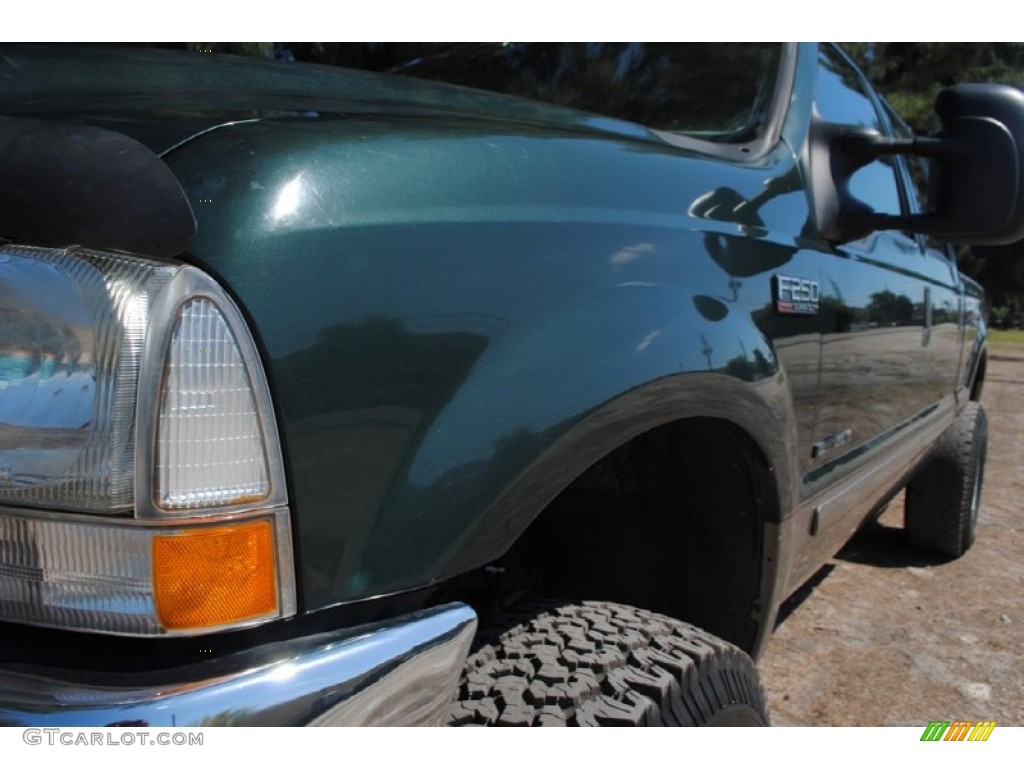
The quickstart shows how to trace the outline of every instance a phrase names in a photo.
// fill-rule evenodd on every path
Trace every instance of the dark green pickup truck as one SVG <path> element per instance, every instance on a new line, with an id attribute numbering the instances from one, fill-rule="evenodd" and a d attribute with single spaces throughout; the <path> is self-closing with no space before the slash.
<path id="1" fill-rule="evenodd" d="M 950 243 L 1007 243 L 1024 237 L 1024 94 L 1005 86 L 955 86 L 938 96 L 939 133 L 915 138 L 838 47 L 823 45 L 509 44 L 443 47 L 402 64 L 398 75 L 143 49 L 16 45 L 0 49 L 0 722 L 11 725 L 420 724 L 767 724 L 768 714 L 754 663 L 783 601 L 903 486 L 910 542 L 953 558 L 972 543 L 985 459 L 985 333 L 980 293 L 959 276 Z"/>

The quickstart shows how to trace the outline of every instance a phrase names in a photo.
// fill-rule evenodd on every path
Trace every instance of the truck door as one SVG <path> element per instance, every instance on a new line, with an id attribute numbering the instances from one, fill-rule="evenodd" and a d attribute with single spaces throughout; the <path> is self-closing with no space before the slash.
<path id="1" fill-rule="evenodd" d="M 818 539 L 826 549 L 840 544 L 869 510 L 858 506 L 858 498 L 886 492 L 876 486 L 892 482 L 896 465 L 913 463 L 914 455 L 907 437 L 932 428 L 945 398 L 951 408 L 958 347 L 956 273 L 947 260 L 916 236 L 898 230 L 873 233 L 858 241 L 822 247 L 822 293 L 836 309 L 826 316 L 822 347 L 819 411 L 812 445 L 813 463 L 806 481 L 810 490 L 826 494 L 816 507 L 814 526 L 821 528 Z M 890 135 L 893 129 L 880 101 L 860 73 L 837 48 L 820 47 L 814 104 L 820 116 L 831 124 L 864 125 Z M 914 210 L 902 159 L 888 158 L 868 165 L 855 174 L 849 187 L 853 195 L 881 213 L 904 214 Z M 827 496 L 845 479 L 853 485 L 831 499 Z"/>

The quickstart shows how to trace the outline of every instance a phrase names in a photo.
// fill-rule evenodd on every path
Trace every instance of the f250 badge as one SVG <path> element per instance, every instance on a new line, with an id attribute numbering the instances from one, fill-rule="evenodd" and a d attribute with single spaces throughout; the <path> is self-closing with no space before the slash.
<path id="1" fill-rule="evenodd" d="M 820 290 L 818 281 L 781 275 L 773 275 L 772 282 L 773 297 L 776 309 L 779 314 L 802 315 L 812 316 L 819 314 L 819 304 Z"/>

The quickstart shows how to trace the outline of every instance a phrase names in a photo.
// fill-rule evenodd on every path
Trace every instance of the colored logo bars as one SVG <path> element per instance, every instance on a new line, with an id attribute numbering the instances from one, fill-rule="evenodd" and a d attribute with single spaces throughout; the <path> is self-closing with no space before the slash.
<path id="1" fill-rule="evenodd" d="M 996 721 L 945 721 L 931 721 L 925 729 L 920 739 L 922 741 L 987 741 L 996 725 Z"/>

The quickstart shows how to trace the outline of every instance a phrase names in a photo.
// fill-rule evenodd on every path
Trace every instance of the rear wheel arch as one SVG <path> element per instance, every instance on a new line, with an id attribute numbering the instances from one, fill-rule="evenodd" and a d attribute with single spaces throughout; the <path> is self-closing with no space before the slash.
<path id="1" fill-rule="evenodd" d="M 980 402 L 981 397 L 987 370 L 987 350 L 982 350 L 978 361 L 973 380 L 970 387 L 970 400 L 976 402 Z"/>

